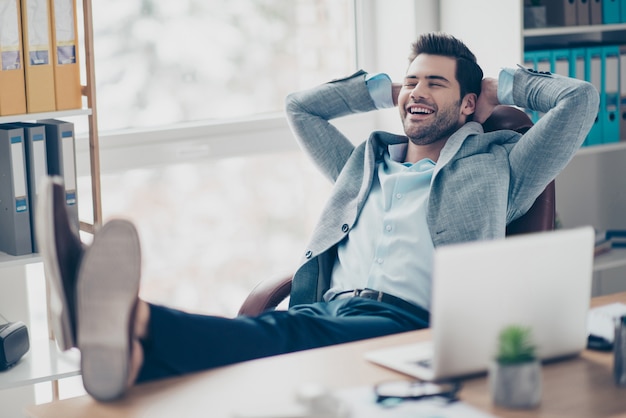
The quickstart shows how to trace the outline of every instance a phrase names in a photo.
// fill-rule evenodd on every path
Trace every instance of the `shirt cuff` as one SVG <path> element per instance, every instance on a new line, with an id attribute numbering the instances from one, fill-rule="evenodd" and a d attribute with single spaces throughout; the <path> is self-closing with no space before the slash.
<path id="1" fill-rule="evenodd" d="M 388 75 L 383 73 L 379 73 L 375 74 L 368 74 L 365 79 L 369 93 L 377 109 L 393 108 L 394 106 L 392 95 L 392 82 Z"/>
<path id="2" fill-rule="evenodd" d="M 498 88 L 497 92 L 498 100 L 500 104 L 509 105 L 514 105 L 513 96 L 513 86 L 514 76 L 515 70 L 510 68 L 503 68 L 500 72 L 498 82 Z"/>

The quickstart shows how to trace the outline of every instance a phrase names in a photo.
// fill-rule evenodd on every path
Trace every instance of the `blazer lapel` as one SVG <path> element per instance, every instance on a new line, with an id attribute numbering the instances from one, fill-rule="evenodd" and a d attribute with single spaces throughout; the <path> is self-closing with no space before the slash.
<path id="1" fill-rule="evenodd" d="M 449 163 L 457 153 L 468 136 L 484 133 L 482 125 L 477 122 L 468 122 L 458 130 L 449 138 L 441 151 L 439 158 L 435 167 L 431 181 L 431 185 L 432 185 L 439 171 Z"/>

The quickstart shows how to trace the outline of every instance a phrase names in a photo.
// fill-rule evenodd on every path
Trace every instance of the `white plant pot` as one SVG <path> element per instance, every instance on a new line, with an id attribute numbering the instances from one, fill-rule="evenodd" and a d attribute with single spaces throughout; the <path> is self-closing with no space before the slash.
<path id="1" fill-rule="evenodd" d="M 489 374 L 489 385 L 490 391 L 494 404 L 505 408 L 526 409 L 537 407 L 541 401 L 542 386 L 541 365 L 539 361 L 508 365 L 504 365 L 494 362 L 490 365 Z"/>

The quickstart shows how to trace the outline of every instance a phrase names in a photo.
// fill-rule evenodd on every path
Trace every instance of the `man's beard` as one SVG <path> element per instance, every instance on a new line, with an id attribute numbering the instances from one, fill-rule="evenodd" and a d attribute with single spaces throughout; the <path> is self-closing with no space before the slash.
<path id="1" fill-rule="evenodd" d="M 459 114 L 461 102 L 459 101 L 454 105 L 449 107 L 440 113 L 438 112 L 435 119 L 427 123 L 414 124 L 405 118 L 404 125 L 405 133 L 411 142 L 417 145 L 426 145 L 434 143 L 440 140 L 449 138 L 459 127 Z"/>

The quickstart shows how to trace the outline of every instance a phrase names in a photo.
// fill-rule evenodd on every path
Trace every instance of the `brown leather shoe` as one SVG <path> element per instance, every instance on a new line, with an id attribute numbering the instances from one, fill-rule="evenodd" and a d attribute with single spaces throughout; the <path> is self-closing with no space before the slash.
<path id="1" fill-rule="evenodd" d="M 83 383 L 86 391 L 99 401 L 109 401 L 121 397 L 127 388 L 129 376 L 135 310 L 137 305 L 140 280 L 141 260 L 139 239 L 135 228 L 130 222 L 123 220 L 111 220 L 95 233 L 93 243 L 86 249 L 79 268 L 76 295 L 77 340 L 81 355 L 81 364 Z"/>
<path id="2" fill-rule="evenodd" d="M 61 176 L 45 177 L 41 184 L 36 211 L 36 234 L 39 251 L 43 259 L 45 275 L 50 291 L 50 306 L 52 327 L 55 338 L 60 349 L 65 350 L 76 346 L 75 305 L 75 288 L 78 268 L 83 254 L 83 246 L 75 226 L 69 219 L 66 204 L 64 185 Z"/>

